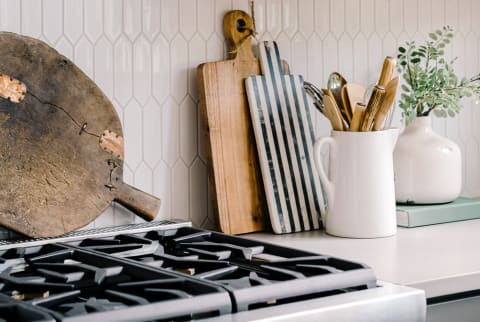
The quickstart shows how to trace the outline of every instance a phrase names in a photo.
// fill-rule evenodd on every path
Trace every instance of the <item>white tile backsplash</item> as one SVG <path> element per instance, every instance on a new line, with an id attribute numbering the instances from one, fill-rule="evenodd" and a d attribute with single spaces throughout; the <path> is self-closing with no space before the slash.
<path id="1" fill-rule="evenodd" d="M 122 121 L 125 137 L 125 181 L 160 197 L 162 202 L 159 219 L 174 218 L 191 219 L 196 226 L 214 228 L 218 220 L 213 217 L 208 184 L 204 137 L 204 126 L 198 112 L 198 96 L 195 69 L 201 62 L 221 60 L 226 57 L 222 28 L 223 15 L 230 9 L 250 10 L 250 0 L 0 0 L 0 28 L 42 39 L 71 59 L 91 77 L 112 101 Z M 455 66 L 459 74 L 470 74 L 480 70 L 480 21 L 476 16 L 480 7 L 480 1 L 473 0 L 255 0 L 255 13 L 258 41 L 274 39 L 279 43 L 282 57 L 288 61 L 293 72 L 320 86 L 324 85 L 330 72 L 338 70 L 350 81 L 370 84 L 376 81 L 385 55 L 394 55 L 398 45 L 410 39 L 420 41 L 433 29 L 449 23 L 458 31 L 449 54 L 460 57 Z M 467 100 L 465 108 L 456 119 L 434 119 L 434 128 L 461 144 L 464 158 L 464 192 L 469 195 L 480 195 L 480 133 L 476 120 L 480 120 L 480 107 Z M 120 206 L 110 208 L 89 227 L 136 222 L 140 221 Z M 318 135 L 328 135 L 328 122 L 316 112 L 314 121 Z M 396 125 L 400 125 L 400 111 L 395 114 Z"/>

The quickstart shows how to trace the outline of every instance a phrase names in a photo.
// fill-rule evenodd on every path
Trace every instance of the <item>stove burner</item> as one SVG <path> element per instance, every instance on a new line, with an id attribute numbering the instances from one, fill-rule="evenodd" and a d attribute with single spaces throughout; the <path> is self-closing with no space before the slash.
<path id="1" fill-rule="evenodd" d="M 108 236 L 95 236 L 66 243 L 53 243 L 28 247 L 17 247 L 0 250 L 0 308 L 11 312 L 32 312 L 39 315 L 39 321 L 66 321 L 77 318 L 95 320 L 189 320 L 276 305 L 369 288 L 376 286 L 376 279 L 371 269 L 363 265 L 328 256 L 319 255 L 228 235 L 186 227 L 172 229 L 118 233 Z M 29 321 L 25 313 L 15 320 Z"/>

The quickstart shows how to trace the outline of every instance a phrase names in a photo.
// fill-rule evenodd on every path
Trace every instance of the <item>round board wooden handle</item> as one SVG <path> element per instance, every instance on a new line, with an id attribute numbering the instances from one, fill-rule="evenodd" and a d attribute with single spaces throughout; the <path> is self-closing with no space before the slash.
<path id="1" fill-rule="evenodd" d="M 0 32 L 0 74 L 9 76 L 1 78 L 0 91 L 0 186 L 0 224 L 22 234 L 32 237 L 48 237 L 64 234 L 87 225 L 95 219 L 115 200 L 124 205 L 143 218 L 149 220 L 154 219 L 161 202 L 156 198 L 123 183 L 123 143 L 121 122 L 113 105 L 96 84 L 72 62 L 41 40 L 8 32 Z"/>
<path id="2" fill-rule="evenodd" d="M 158 212 L 160 208 L 160 200 L 154 196 L 146 193 L 136 188 L 125 183 L 122 183 L 116 186 L 116 195 L 114 199 L 117 202 L 141 217 L 144 219 L 149 221 L 154 219 Z"/>

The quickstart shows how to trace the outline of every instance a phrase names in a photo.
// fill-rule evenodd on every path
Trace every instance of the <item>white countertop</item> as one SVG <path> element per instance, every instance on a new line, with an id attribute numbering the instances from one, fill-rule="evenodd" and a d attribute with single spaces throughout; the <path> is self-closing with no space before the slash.
<path id="1" fill-rule="evenodd" d="M 426 293 L 427 298 L 473 290 L 480 289 L 480 219 L 414 228 L 398 228 L 396 236 L 374 239 L 357 239 L 341 238 L 328 235 L 322 230 L 317 231 L 279 235 L 268 233 L 251 233 L 243 236 L 286 246 L 347 259 L 366 264 L 373 268 L 378 279 L 389 282 L 423 289 Z"/>

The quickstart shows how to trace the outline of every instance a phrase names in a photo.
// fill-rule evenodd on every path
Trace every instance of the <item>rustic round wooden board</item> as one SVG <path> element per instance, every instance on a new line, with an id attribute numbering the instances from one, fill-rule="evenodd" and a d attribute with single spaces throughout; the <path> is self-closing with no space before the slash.
<path id="1" fill-rule="evenodd" d="M 159 200 L 123 183 L 123 162 L 119 156 L 103 149 L 98 142 L 105 129 L 122 136 L 122 127 L 114 107 L 94 82 L 69 60 L 43 42 L 35 39 L 11 33 L 0 32 L 0 74 L 8 75 L 23 82 L 27 89 L 24 99 L 18 103 L 0 97 L 0 224 L 23 234 L 33 237 L 53 236 L 72 231 L 89 223 L 105 210 L 114 199 L 148 219 L 153 219 L 159 207 Z"/>

